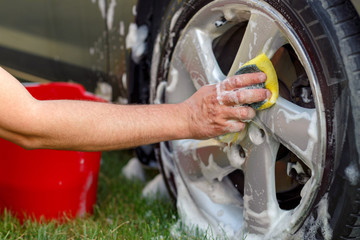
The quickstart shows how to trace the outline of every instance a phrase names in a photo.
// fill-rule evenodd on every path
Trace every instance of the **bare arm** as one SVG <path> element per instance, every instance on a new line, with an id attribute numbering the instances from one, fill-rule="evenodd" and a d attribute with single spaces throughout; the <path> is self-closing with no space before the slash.
<path id="1" fill-rule="evenodd" d="M 117 105 L 113 104 L 82 101 L 62 100 L 40 101 L 34 99 L 18 81 L 0 67 L 0 137 L 14 142 L 28 149 L 41 148 L 63 149 L 87 151 L 100 151 L 132 147 L 140 145 L 175 139 L 192 138 L 208 138 L 230 132 L 240 131 L 244 126 L 241 120 L 250 119 L 255 116 L 254 110 L 248 107 L 233 107 L 237 102 L 244 103 L 260 101 L 266 98 L 267 90 L 233 90 L 245 85 L 266 80 L 263 74 L 249 74 L 228 79 L 221 85 L 206 86 L 202 88 L 186 101 L 182 103 L 169 105 Z"/>

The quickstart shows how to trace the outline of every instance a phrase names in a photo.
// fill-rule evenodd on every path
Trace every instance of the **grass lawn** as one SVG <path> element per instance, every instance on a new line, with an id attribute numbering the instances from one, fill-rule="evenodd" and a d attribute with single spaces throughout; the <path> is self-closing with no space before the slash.
<path id="1" fill-rule="evenodd" d="M 163 199 L 155 199 L 151 201 L 141 198 L 141 191 L 144 186 L 142 182 L 134 182 L 126 180 L 121 174 L 121 169 L 132 156 L 127 152 L 108 152 L 103 154 L 103 161 L 100 172 L 98 190 L 98 198 L 93 215 L 60 223 L 53 221 L 44 224 L 28 221 L 21 225 L 18 220 L 5 211 L 0 218 L 0 239 L 171 239 L 170 231 L 172 227 L 178 220 L 175 206 L 171 201 Z M 188 239 L 185 234 L 183 239 Z"/>

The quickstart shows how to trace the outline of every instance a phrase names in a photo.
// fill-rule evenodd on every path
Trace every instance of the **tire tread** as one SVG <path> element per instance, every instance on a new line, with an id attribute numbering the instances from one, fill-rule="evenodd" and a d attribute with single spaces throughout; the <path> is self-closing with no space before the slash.
<path id="1" fill-rule="evenodd" d="M 354 8 L 349 0 L 321 0 L 322 4 L 330 19 L 339 41 L 339 47 L 344 63 L 347 64 L 346 69 L 349 80 L 350 97 L 350 101 L 352 106 L 353 116 L 348 116 L 354 118 L 355 129 L 359 129 L 359 126 L 356 120 L 356 113 L 360 113 L 360 105 L 359 101 L 356 101 L 356 93 L 360 88 L 359 76 L 360 74 L 360 22 L 359 15 Z M 360 239 L 360 183 L 356 186 L 352 186 L 347 182 L 352 197 L 349 198 L 349 204 L 346 211 L 348 212 L 344 215 L 342 227 L 336 227 L 339 230 L 333 238 L 346 240 L 355 239 Z M 354 133 L 354 138 L 359 139 L 360 133 Z M 355 157 L 358 169 L 360 169 L 358 159 Z M 357 151 L 359 151 L 359 146 L 355 144 Z"/>
<path id="2" fill-rule="evenodd" d="M 340 239 L 348 240 L 349 239 L 360 239 L 360 211 L 359 213 L 360 205 L 360 188 L 357 188 L 356 191 L 357 192 L 356 197 L 353 202 L 352 209 L 351 207 L 352 210 L 347 219 L 344 227 L 344 231 L 342 232 L 348 233 L 341 236 L 340 235 Z"/>

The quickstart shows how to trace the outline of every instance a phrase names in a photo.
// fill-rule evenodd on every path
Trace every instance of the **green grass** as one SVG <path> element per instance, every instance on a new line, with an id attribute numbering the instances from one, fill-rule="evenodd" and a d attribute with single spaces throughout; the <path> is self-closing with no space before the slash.
<path id="1" fill-rule="evenodd" d="M 109 239 L 171 239 L 170 229 L 178 220 L 175 205 L 170 201 L 165 199 L 157 198 L 150 201 L 141 197 L 141 191 L 145 184 L 138 181 L 127 181 L 121 174 L 121 169 L 126 163 L 131 156 L 128 152 L 109 152 L 103 154 L 103 163 L 100 169 L 98 190 L 97 203 L 94 209 L 94 214 L 61 223 L 55 221 L 51 221 L 46 223 L 41 223 L 28 220 L 22 224 L 6 210 L 0 217 L 0 239 Z"/>

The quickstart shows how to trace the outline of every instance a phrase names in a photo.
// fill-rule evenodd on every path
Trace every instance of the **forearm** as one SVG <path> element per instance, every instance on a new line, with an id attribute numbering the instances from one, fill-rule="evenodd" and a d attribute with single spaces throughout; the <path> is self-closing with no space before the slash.
<path id="1" fill-rule="evenodd" d="M 120 105 L 81 101 L 38 101 L 36 109 L 36 118 L 30 132 L 26 134 L 32 138 L 30 142 L 35 145 L 28 148 L 46 148 L 91 151 L 101 151 L 115 149 L 126 148 L 173 139 L 178 139 L 191 137 L 188 127 L 188 118 L 184 104 L 168 105 Z"/>
<path id="2" fill-rule="evenodd" d="M 0 67 L 0 137 L 9 140 L 29 149 L 40 148 L 67 149 L 71 150 L 98 151 L 125 148 L 162 141 L 189 137 L 189 132 L 187 128 L 186 110 L 183 104 L 149 106 L 139 105 L 129 106 L 95 102 L 62 100 L 50 101 L 39 101 L 33 98 L 17 80 Z"/>
<path id="3" fill-rule="evenodd" d="M 270 91 L 263 89 L 242 89 L 246 86 L 264 82 L 267 77 L 261 73 L 246 74 L 229 78 L 216 85 L 208 85 L 201 88 L 191 97 L 182 103 L 171 105 L 142 105 L 132 106 L 116 105 L 108 103 L 63 100 L 39 101 L 33 98 L 17 80 L 0 67 L 0 137 L 11 141 L 29 149 L 40 148 L 45 148 L 90 151 L 99 151 L 126 148 L 163 141 L 188 138 L 205 139 L 231 132 L 241 131 L 245 125 L 243 120 L 249 120 L 255 116 L 254 109 L 242 105 L 262 101 L 269 97 Z"/>

